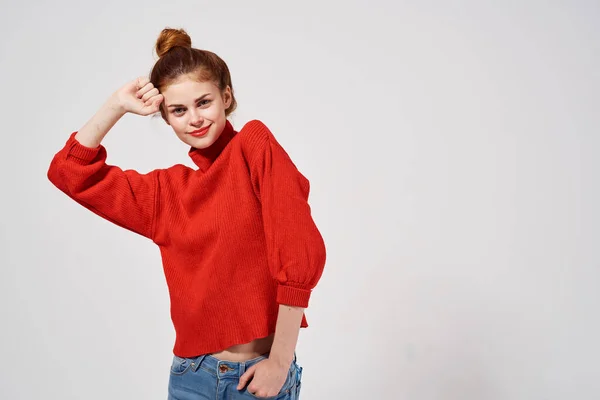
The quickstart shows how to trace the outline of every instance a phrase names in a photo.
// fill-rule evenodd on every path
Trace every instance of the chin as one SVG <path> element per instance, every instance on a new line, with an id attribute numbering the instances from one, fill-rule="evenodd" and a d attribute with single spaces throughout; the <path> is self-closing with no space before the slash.
<path id="1" fill-rule="evenodd" d="M 204 149 L 209 147 L 215 142 L 217 138 L 211 135 L 202 138 L 198 138 L 190 137 L 187 143 L 193 147 L 197 149 Z"/>

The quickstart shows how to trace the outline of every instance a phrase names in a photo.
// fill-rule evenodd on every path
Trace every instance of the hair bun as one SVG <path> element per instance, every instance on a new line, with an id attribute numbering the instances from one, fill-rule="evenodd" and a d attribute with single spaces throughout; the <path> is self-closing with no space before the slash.
<path id="1" fill-rule="evenodd" d="M 165 55 L 168 51 L 177 46 L 182 47 L 191 48 L 191 38 L 184 29 L 178 29 L 164 28 L 158 38 L 155 47 L 156 52 L 159 58 Z"/>

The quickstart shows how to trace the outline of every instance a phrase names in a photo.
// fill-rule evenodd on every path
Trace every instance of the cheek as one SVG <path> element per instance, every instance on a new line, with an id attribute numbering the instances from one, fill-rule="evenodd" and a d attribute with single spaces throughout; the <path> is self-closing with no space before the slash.
<path id="1" fill-rule="evenodd" d="M 225 111 L 225 109 L 222 104 L 212 104 L 206 111 L 205 117 L 210 119 L 214 121 L 220 118 Z"/>
<path id="2" fill-rule="evenodd" d="M 170 118 L 170 122 L 171 126 L 176 133 L 180 133 L 183 131 L 185 131 L 186 125 L 183 118 L 172 118 L 174 117 Z"/>

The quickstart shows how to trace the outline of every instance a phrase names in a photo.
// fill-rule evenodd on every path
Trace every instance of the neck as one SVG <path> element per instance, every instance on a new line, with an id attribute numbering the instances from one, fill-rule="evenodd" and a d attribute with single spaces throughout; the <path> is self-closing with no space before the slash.
<path id="1" fill-rule="evenodd" d="M 207 170 L 221 153 L 237 132 L 233 128 L 232 124 L 227 119 L 226 121 L 225 127 L 215 142 L 207 148 L 200 149 L 191 147 L 188 153 L 192 160 L 199 168 L 203 172 Z"/>

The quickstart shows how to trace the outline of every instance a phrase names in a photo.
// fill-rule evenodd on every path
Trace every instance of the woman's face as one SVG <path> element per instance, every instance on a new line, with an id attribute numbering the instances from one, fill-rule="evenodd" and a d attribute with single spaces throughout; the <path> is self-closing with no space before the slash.
<path id="1" fill-rule="evenodd" d="M 231 90 L 228 86 L 222 95 L 217 86 L 211 82 L 198 82 L 191 73 L 183 76 L 165 88 L 160 92 L 164 97 L 164 105 L 166 109 L 167 124 L 171 126 L 178 137 L 185 143 L 195 148 L 202 149 L 209 147 L 217 140 L 226 124 L 226 116 L 225 111 L 231 103 Z"/>

